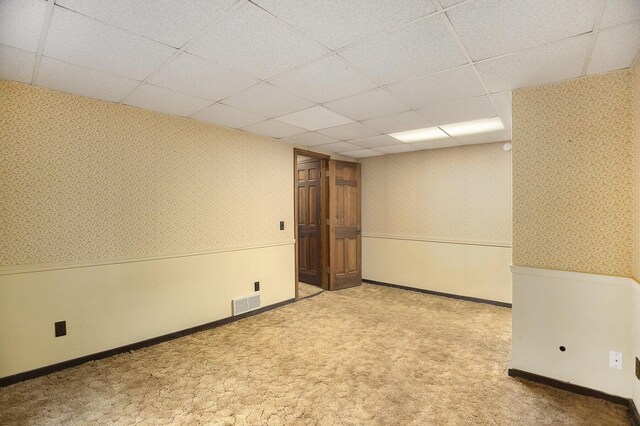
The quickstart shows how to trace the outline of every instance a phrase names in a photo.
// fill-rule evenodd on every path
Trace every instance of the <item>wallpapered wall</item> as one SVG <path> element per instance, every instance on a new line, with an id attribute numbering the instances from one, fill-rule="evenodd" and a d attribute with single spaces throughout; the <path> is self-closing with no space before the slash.
<path id="1" fill-rule="evenodd" d="M 631 276 L 632 264 L 633 232 L 632 220 L 633 206 L 631 73 L 628 70 L 574 80 L 551 86 L 515 90 L 513 94 L 513 260 L 514 265 L 619 276 Z"/>
<path id="2" fill-rule="evenodd" d="M 634 130 L 634 140 L 633 144 L 634 150 L 634 163 L 633 167 L 634 171 L 634 222 L 633 275 L 635 279 L 640 281 L 640 61 L 637 61 L 636 65 L 633 70 L 632 79 L 632 94 L 633 108 Z"/>
<path id="3" fill-rule="evenodd" d="M 511 245 L 511 154 L 502 149 L 502 143 L 497 143 L 430 150 L 364 159 L 362 170 L 362 211 L 363 233 L 413 237 L 430 239 L 497 243 Z"/>
<path id="4" fill-rule="evenodd" d="M 130 107 L 62 93 L 14 82 L 0 81 L 0 266 L 37 264 L 191 252 L 285 242 L 293 240 L 292 148 L 267 138 Z M 285 231 L 279 231 L 279 220 L 287 223 Z"/>

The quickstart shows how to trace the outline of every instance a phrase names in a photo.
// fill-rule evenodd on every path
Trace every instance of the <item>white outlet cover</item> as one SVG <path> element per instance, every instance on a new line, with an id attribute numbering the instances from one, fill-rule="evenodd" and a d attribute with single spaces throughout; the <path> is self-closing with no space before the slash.
<path id="1" fill-rule="evenodd" d="M 622 353 L 613 351 L 610 351 L 609 367 L 612 368 L 618 369 L 622 369 Z"/>

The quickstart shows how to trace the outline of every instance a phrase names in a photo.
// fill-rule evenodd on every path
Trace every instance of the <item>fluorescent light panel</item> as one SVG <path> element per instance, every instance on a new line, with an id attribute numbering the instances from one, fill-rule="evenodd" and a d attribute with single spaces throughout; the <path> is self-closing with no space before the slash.
<path id="1" fill-rule="evenodd" d="M 411 143 L 421 141 L 442 139 L 452 137 L 491 132 L 504 130 L 504 126 L 498 116 L 493 118 L 483 119 L 449 124 L 436 127 L 432 127 L 401 132 L 391 133 L 388 135 L 405 143 Z"/>
<path id="2" fill-rule="evenodd" d="M 427 140 L 432 140 L 446 138 L 450 136 L 437 127 L 429 127 L 431 128 L 426 128 L 407 131 L 394 133 L 388 135 L 403 142 L 408 143 Z"/>
<path id="3" fill-rule="evenodd" d="M 438 126 L 452 137 L 484 133 L 502 130 L 504 130 L 504 126 L 499 117 L 490 118 L 470 121 Z"/>

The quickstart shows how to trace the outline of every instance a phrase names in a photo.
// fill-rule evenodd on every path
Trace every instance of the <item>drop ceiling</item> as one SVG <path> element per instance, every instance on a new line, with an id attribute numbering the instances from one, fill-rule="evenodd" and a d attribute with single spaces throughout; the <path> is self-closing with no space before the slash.
<path id="1" fill-rule="evenodd" d="M 450 146 L 509 140 L 511 125 L 511 91 L 516 88 L 546 84 L 630 67 L 640 51 L 640 0 L 353 0 L 331 1 L 305 0 L 54 0 L 0 0 L 0 77 L 243 130 L 355 158 L 359 158 Z M 497 116 L 502 120 L 506 130 L 460 137 L 404 144 L 386 134 Z"/>

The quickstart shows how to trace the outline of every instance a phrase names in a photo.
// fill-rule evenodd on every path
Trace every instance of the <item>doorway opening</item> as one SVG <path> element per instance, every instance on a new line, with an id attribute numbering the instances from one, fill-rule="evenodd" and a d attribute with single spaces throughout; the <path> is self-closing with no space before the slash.
<path id="1" fill-rule="evenodd" d="M 294 148 L 294 205 L 296 253 L 295 265 L 296 271 L 296 298 L 305 297 L 329 289 L 328 264 L 329 260 L 328 227 L 329 210 L 328 205 L 329 198 L 327 173 L 330 156 Z"/>

